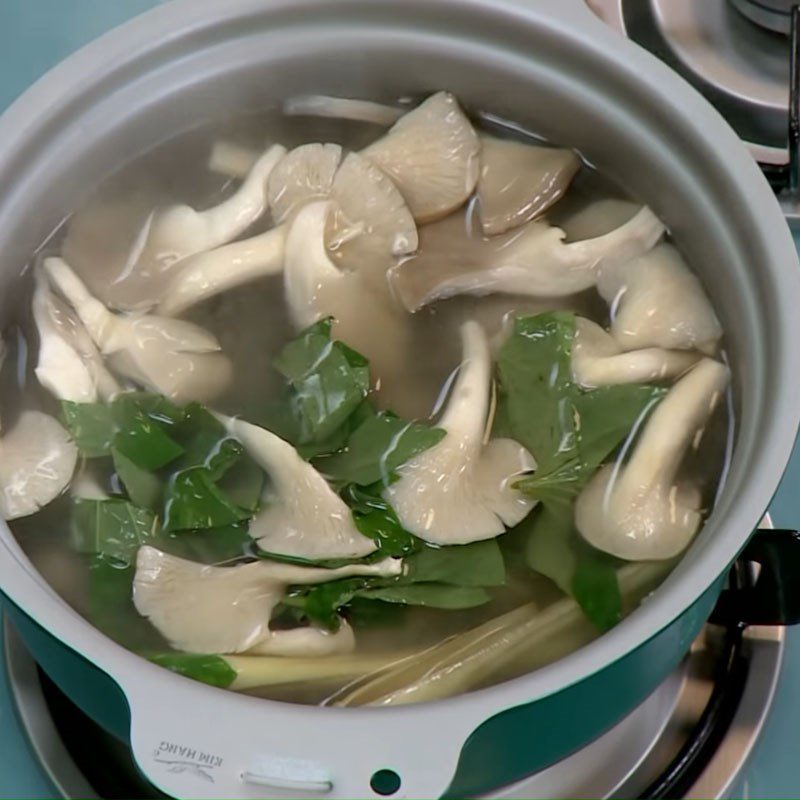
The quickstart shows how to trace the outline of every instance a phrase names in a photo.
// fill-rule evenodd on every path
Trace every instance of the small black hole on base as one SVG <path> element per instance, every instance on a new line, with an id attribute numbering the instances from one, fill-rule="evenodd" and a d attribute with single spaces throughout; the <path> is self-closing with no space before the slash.
<path id="1" fill-rule="evenodd" d="M 375 772 L 372 776 L 370 782 L 370 786 L 375 793 L 384 796 L 388 796 L 397 792 L 401 785 L 401 780 L 399 775 L 391 769 L 382 769 Z"/>

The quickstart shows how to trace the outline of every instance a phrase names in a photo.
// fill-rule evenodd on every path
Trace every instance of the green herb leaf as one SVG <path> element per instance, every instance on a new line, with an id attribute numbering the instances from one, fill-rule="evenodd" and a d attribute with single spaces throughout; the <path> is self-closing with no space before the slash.
<path id="1" fill-rule="evenodd" d="M 575 329 L 574 315 L 565 311 L 517 318 L 512 334 L 502 347 L 498 359 L 500 387 L 494 434 L 510 436 L 529 448 L 538 462 L 537 472 L 516 482 L 516 487 L 541 501 L 541 506 L 508 536 L 509 544 L 526 537 L 524 550 L 529 567 L 550 578 L 564 591 L 574 596 L 590 619 L 603 630 L 616 622 L 620 612 L 620 599 L 613 560 L 607 560 L 585 542 L 574 528 L 573 507 L 575 498 L 587 481 L 666 391 L 659 386 L 621 385 L 583 392 L 572 380 L 571 352 Z"/>
<path id="2" fill-rule="evenodd" d="M 137 507 L 127 501 L 118 499 L 94 500 L 78 498 L 73 501 L 71 520 L 70 539 L 71 546 L 78 552 L 96 554 L 125 567 L 131 563 L 139 546 L 151 542 L 156 535 L 156 517 L 148 510 Z"/>
<path id="3" fill-rule="evenodd" d="M 381 412 L 363 422 L 349 438 L 346 450 L 326 459 L 322 466 L 326 475 L 335 480 L 365 486 L 379 482 L 387 485 L 393 481 L 395 470 L 408 460 L 438 443 L 445 435 L 445 431 L 414 422 L 407 422 L 388 412 Z"/>
<path id="4" fill-rule="evenodd" d="M 207 564 L 219 564 L 239 558 L 250 553 L 252 542 L 245 522 L 225 527 L 174 531 L 162 531 L 154 543 L 161 550 L 186 559 Z"/>
<path id="5" fill-rule="evenodd" d="M 379 491 L 373 491 L 376 487 L 359 487 L 351 483 L 342 491 L 342 497 L 351 509 L 356 526 L 362 534 L 374 540 L 383 556 L 404 557 L 420 549 L 423 545 L 422 541 L 404 529 L 392 507 L 380 496 Z"/>
<path id="6" fill-rule="evenodd" d="M 194 468 L 177 473 L 169 483 L 166 494 L 164 527 L 166 531 L 213 528 L 223 527 L 242 522 L 252 515 L 235 505 L 214 484 L 211 473 L 206 468 Z"/>
<path id="7" fill-rule="evenodd" d="M 260 507 L 266 476 L 262 469 L 250 456 L 245 453 L 230 467 L 225 470 L 225 474 L 217 480 L 217 486 L 231 502 L 253 515 Z"/>
<path id="8" fill-rule="evenodd" d="M 590 547 L 583 539 L 579 539 L 581 549 L 572 582 L 572 593 L 588 618 L 600 630 L 608 630 L 618 623 L 622 615 L 622 598 L 617 576 L 617 562 L 611 557 Z"/>
<path id="9" fill-rule="evenodd" d="M 224 657 L 216 655 L 207 655 L 180 653 L 162 653 L 149 656 L 150 661 L 183 676 L 220 688 L 228 688 L 237 677 L 237 673 Z"/>
<path id="10" fill-rule="evenodd" d="M 500 548 L 495 540 L 491 539 L 464 545 L 455 545 L 438 548 L 427 546 L 405 560 L 407 574 L 400 579 L 404 583 L 441 583 L 467 587 L 476 587 L 499 586 L 505 584 L 506 578 L 505 565 Z"/>
<path id="11" fill-rule="evenodd" d="M 183 448 L 166 432 L 164 424 L 160 417 L 152 416 L 142 405 L 142 399 L 129 399 L 126 395 L 122 395 L 112 403 L 112 414 L 118 430 L 112 441 L 117 450 L 138 466 L 147 470 L 156 470 L 172 462 L 184 452 Z"/>
<path id="12" fill-rule="evenodd" d="M 115 470 L 120 481 L 130 499 L 135 505 L 155 511 L 160 509 L 163 490 L 162 481 L 150 472 L 139 467 L 116 448 L 112 446 L 111 453 Z"/>
<path id="13" fill-rule="evenodd" d="M 308 590 L 291 592 L 284 598 L 283 604 L 292 607 L 300 609 L 308 620 L 332 631 L 338 630 L 340 623 L 339 610 L 348 604 L 357 593 L 369 584 L 366 578 L 348 578 L 317 585 Z"/>
<path id="14" fill-rule="evenodd" d="M 359 592 L 358 596 L 365 599 L 378 600 L 389 603 L 397 603 L 451 610 L 472 608 L 489 602 L 491 597 L 485 589 L 477 586 L 455 586 L 446 584 L 430 583 L 415 583 L 406 585 L 401 584 L 379 588 L 365 589 Z"/>
<path id="15" fill-rule="evenodd" d="M 110 406 L 97 403 L 79 403 L 68 401 L 61 401 L 62 419 L 83 457 L 90 458 L 106 456 L 110 454 L 111 443 L 116 430 Z"/>
<path id="16" fill-rule="evenodd" d="M 286 378 L 294 391 L 293 410 L 299 425 L 298 441 L 303 444 L 324 441 L 333 435 L 362 402 L 369 389 L 369 376 L 368 361 L 341 342 L 331 340 L 331 319 L 326 319 L 313 325 L 288 344 L 274 361 L 274 365 Z"/>

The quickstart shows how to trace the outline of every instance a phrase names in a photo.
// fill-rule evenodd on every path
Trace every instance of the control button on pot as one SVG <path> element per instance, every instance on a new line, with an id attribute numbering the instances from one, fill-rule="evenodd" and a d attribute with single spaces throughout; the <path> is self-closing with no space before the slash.
<path id="1" fill-rule="evenodd" d="M 328 771 L 315 762 L 294 758 L 278 756 L 260 756 L 255 759 L 247 770 L 242 773 L 241 778 L 244 783 L 281 789 L 295 790 L 302 792 L 325 793 L 330 792 L 333 785 Z"/>

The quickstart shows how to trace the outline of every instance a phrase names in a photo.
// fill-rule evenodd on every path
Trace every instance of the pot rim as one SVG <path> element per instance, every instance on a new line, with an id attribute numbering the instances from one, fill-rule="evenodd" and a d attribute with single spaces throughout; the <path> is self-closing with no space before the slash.
<path id="1" fill-rule="evenodd" d="M 670 69 L 596 20 L 579 0 L 538 0 L 536 5 L 515 0 L 436 0 L 436 4 L 457 15 L 486 9 L 518 26 L 548 26 L 564 39 L 606 61 L 628 79 L 647 83 L 656 101 L 672 107 L 733 186 L 759 213 L 753 215 L 751 236 L 772 268 L 770 278 L 779 287 L 778 306 L 770 311 L 782 324 L 782 342 L 800 342 L 800 272 L 794 243 L 772 191 L 735 133 L 703 98 Z M 472 724 L 507 708 L 552 694 L 606 667 L 646 641 L 686 610 L 735 558 L 766 509 L 788 461 L 800 418 L 800 409 L 787 382 L 772 399 L 772 417 L 760 448 L 770 458 L 736 500 L 738 532 L 726 529 L 712 547 L 703 548 L 691 561 L 684 559 L 656 592 L 656 596 L 601 638 L 556 662 L 528 675 L 476 692 L 435 702 L 442 713 L 447 709 Z M 331 0 L 228 0 L 222 7 L 217 0 L 175 0 L 135 18 L 87 45 L 46 74 L 12 104 L 0 118 L 0 175 L 68 102 L 87 95 L 105 72 L 136 61 L 155 46 L 206 30 L 220 20 L 261 13 L 266 17 L 277 9 L 302 6 L 310 19 L 319 7 L 332 5 Z M 35 571 L 4 524 L 0 528 L 4 545 L 0 550 L 0 574 L 3 591 L 34 620 L 113 677 L 130 697 L 133 684 L 145 678 L 171 687 L 190 686 L 194 697 L 221 695 L 216 689 L 170 674 L 111 641 L 66 604 Z M 338 709 L 290 706 L 308 720 L 359 715 L 366 719 L 414 717 L 431 704 L 385 709 Z M 800 349 L 785 346 L 781 354 L 782 374 L 800 375 Z M 412 8 L 419 0 L 404 3 L 384 0 L 378 4 L 388 9 Z M 339 6 L 360 7 L 367 0 L 337 0 Z M 226 691 L 226 703 L 241 707 L 242 698 Z M 276 707 L 288 704 L 258 700 Z"/>

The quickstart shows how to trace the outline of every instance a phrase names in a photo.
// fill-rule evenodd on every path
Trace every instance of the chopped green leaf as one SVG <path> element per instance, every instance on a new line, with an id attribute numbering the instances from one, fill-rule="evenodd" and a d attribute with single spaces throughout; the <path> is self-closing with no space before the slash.
<path id="1" fill-rule="evenodd" d="M 339 610 L 348 604 L 358 592 L 368 585 L 368 580 L 361 578 L 348 578 L 317 585 L 308 590 L 292 592 L 285 597 L 283 603 L 288 606 L 300 609 L 308 620 L 332 631 L 338 630 L 340 623 Z"/>
<path id="2" fill-rule="evenodd" d="M 140 545 L 151 542 L 156 534 L 156 517 L 149 510 L 137 507 L 127 501 L 118 499 L 94 500 L 79 498 L 73 501 L 71 520 L 70 539 L 71 546 L 79 552 L 97 554 L 119 565 L 126 566 L 131 563 Z"/>
<path id="3" fill-rule="evenodd" d="M 163 488 L 161 480 L 150 472 L 139 467 L 116 448 L 112 446 L 111 453 L 115 470 L 123 487 L 134 504 L 141 507 L 156 511 L 160 509 Z"/>
<path id="4" fill-rule="evenodd" d="M 575 416 L 571 401 L 574 388 L 571 372 L 571 347 L 575 329 L 574 314 L 567 312 L 552 312 L 529 317 L 516 317 L 512 332 L 499 351 L 497 363 L 500 386 L 498 405 L 503 407 L 499 416 L 505 423 L 511 436 L 531 451 L 536 459 L 538 471 L 549 472 L 573 455 L 575 444 Z"/>
<path id="5" fill-rule="evenodd" d="M 225 474 L 217 480 L 217 486 L 231 502 L 253 515 L 259 508 L 266 478 L 265 473 L 253 459 L 245 453 L 230 467 L 225 470 Z"/>
<path id="6" fill-rule="evenodd" d="M 576 496 L 594 473 L 666 392 L 661 387 L 623 384 L 584 392 L 572 381 L 571 352 L 575 329 L 574 315 L 565 311 L 517 318 L 512 334 L 502 347 L 497 361 L 500 384 L 494 434 L 510 436 L 530 449 L 539 465 L 535 473 L 518 481 L 514 486 L 540 500 L 542 504 L 507 537 L 511 544 L 525 537 L 524 550 L 528 566 L 553 580 L 564 591 L 574 596 L 590 619 L 603 630 L 616 622 L 620 612 L 620 601 L 614 565 L 583 541 L 574 526 L 573 507 Z"/>
<path id="7" fill-rule="evenodd" d="M 617 565 L 614 559 L 606 554 L 596 550 L 580 539 L 581 554 L 578 559 L 572 583 L 572 593 L 590 621 L 601 630 L 608 630 L 618 623 L 622 615 L 622 598 L 617 576 Z"/>
<path id="8" fill-rule="evenodd" d="M 415 583 L 406 585 L 401 584 L 385 587 L 366 589 L 359 592 L 358 596 L 365 599 L 378 600 L 389 603 L 397 603 L 452 610 L 470 608 L 485 604 L 492 598 L 485 589 L 477 586 L 455 586 L 446 584 L 430 583 Z"/>
<path id="9" fill-rule="evenodd" d="M 217 655 L 206 655 L 168 652 L 149 656 L 149 660 L 178 674 L 220 688 L 227 688 L 233 683 L 237 676 L 236 672 L 224 657 Z"/>
<path id="10" fill-rule="evenodd" d="M 404 557 L 414 552 L 422 546 L 422 541 L 403 528 L 393 508 L 380 496 L 379 491 L 373 492 L 374 487 L 359 487 L 351 483 L 342 491 L 342 497 L 351 509 L 356 526 L 362 534 L 374 540 L 383 556 Z"/>
<path id="11" fill-rule="evenodd" d="M 365 398 L 369 388 L 368 361 L 340 342 L 330 340 L 331 320 L 327 319 L 312 325 L 286 346 L 275 360 L 274 365 L 286 378 L 294 392 L 292 399 L 292 413 L 298 422 L 297 443 L 306 444 L 327 440 L 339 429 Z"/>
<path id="12" fill-rule="evenodd" d="M 414 422 L 407 422 L 388 412 L 382 412 L 365 420 L 351 435 L 344 451 L 324 460 L 322 467 L 325 474 L 335 480 L 347 483 L 354 483 L 364 486 L 379 482 L 389 485 L 394 478 L 394 471 L 408 460 L 438 443 L 445 435 L 445 431 Z"/>
<path id="13" fill-rule="evenodd" d="M 223 527 L 242 522 L 252 515 L 235 505 L 215 486 L 210 472 L 204 468 L 194 468 L 180 472 L 174 476 L 167 487 L 165 507 L 165 530 L 169 531 Z"/>
<path id="14" fill-rule="evenodd" d="M 424 547 L 417 553 L 407 558 L 405 562 L 407 573 L 401 580 L 405 583 L 434 582 L 469 587 L 499 586 L 505 584 L 506 577 L 505 566 L 500 548 L 495 540 L 491 539 L 464 545 L 455 545 L 437 548 L 429 546 Z"/>
<path id="15" fill-rule="evenodd" d="M 125 395 L 121 395 L 112 405 L 112 414 L 118 430 L 113 440 L 114 447 L 138 466 L 147 470 L 156 470 L 172 462 L 184 452 L 182 447 L 166 432 L 165 425 L 157 418 L 152 416 L 140 406 L 139 402 L 128 401 Z"/>
<path id="16" fill-rule="evenodd" d="M 186 417 L 186 410 L 177 406 L 164 396 L 159 394 L 144 392 L 126 392 L 114 398 L 113 403 L 116 409 L 123 409 L 123 416 L 140 413 L 154 420 L 169 426 L 183 422 Z"/>
<path id="17" fill-rule="evenodd" d="M 219 564 L 239 558 L 250 553 L 252 541 L 245 522 L 224 527 L 190 530 L 162 531 L 153 545 L 168 553 L 205 564 Z"/>
<path id="18" fill-rule="evenodd" d="M 68 401 L 62 401 L 61 406 L 63 420 L 81 454 L 85 457 L 90 458 L 106 456 L 110 454 L 111 443 L 116 430 L 110 406 L 97 403 L 79 403 Z"/>

